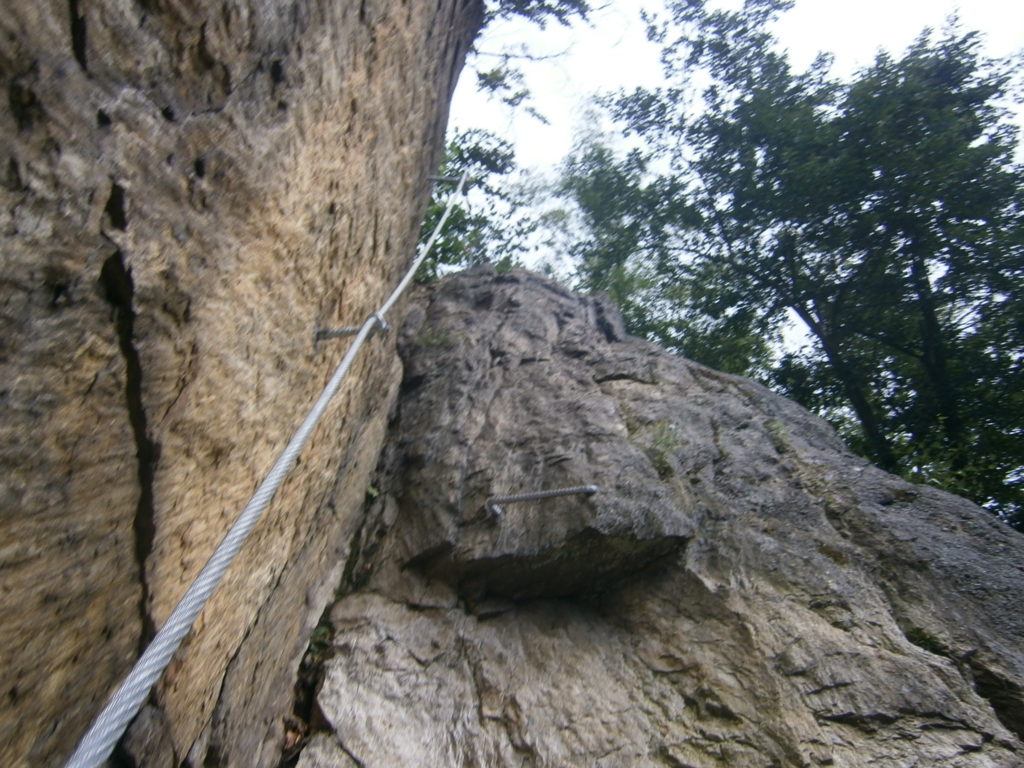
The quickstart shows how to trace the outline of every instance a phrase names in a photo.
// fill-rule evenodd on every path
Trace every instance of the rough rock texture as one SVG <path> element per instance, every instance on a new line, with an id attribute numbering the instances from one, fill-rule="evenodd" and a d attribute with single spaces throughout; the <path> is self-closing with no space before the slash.
<path id="1" fill-rule="evenodd" d="M 687 766 L 1019 766 L 1024 764 L 1024 539 L 965 500 L 885 474 L 846 451 L 826 423 L 748 380 L 711 371 L 627 336 L 603 302 L 581 298 L 526 272 L 498 276 L 485 270 L 450 278 L 423 294 L 407 316 L 400 344 L 406 365 L 399 404 L 341 597 L 323 617 L 322 680 L 310 718 L 316 731 L 296 764 L 304 768 L 357 765 Z M 583 484 L 600 485 L 600 494 L 505 505 L 501 517 L 486 513 L 487 495 Z"/>
<path id="2" fill-rule="evenodd" d="M 481 17 L 480 0 L 309 0 L 228 0 L 212 3 L 171 0 L 45 0 L 6 4 L 0 18 L 0 76 L 7 105 L 0 112 L 0 229 L 4 238 L 0 298 L 0 764 L 56 765 L 67 753 L 206 559 L 317 395 L 342 353 L 344 342 L 311 344 L 315 326 L 359 323 L 377 306 L 410 260 L 456 77 Z M 290 683 L 308 635 L 335 585 L 377 453 L 399 372 L 391 341 L 376 341 L 352 369 L 354 383 L 345 389 L 164 680 L 129 744 L 146 765 L 268 764 L 280 755 L 281 717 L 291 705 Z"/>

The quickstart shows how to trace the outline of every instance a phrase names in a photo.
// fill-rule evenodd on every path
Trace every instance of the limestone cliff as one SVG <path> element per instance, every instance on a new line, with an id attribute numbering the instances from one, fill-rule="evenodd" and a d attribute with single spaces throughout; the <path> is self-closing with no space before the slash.
<path id="1" fill-rule="evenodd" d="M 1019 766 L 1024 764 L 1024 538 L 965 500 L 888 475 L 847 452 L 826 423 L 750 381 L 713 371 L 626 336 L 619 319 L 602 301 L 577 296 L 535 275 L 481 270 L 451 278 L 423 292 L 407 316 L 399 343 L 405 367 L 400 399 L 339 599 L 325 615 L 306 663 L 306 682 L 320 680 L 313 703 L 298 707 L 314 732 L 298 759 L 298 766 L 456 765 L 749 767 L 776 766 Z M 600 492 L 506 505 L 497 515 L 486 506 L 488 496 L 589 484 Z"/>
<path id="2" fill-rule="evenodd" d="M 205 560 L 320 390 L 343 351 L 336 342 L 312 345 L 314 327 L 360 323 L 390 289 L 411 258 L 456 76 L 482 16 L 480 0 L 223 0 L 47 0 L 6 3 L 0 18 L 0 71 L 7 108 L 0 110 L 0 225 L 3 235 L 0 329 L 0 765 L 59 765 Z M 354 366 L 354 383 L 346 388 L 161 684 L 129 744 L 145 765 L 276 764 L 292 678 L 310 631 L 336 584 L 399 375 L 391 341 L 378 341 Z"/>

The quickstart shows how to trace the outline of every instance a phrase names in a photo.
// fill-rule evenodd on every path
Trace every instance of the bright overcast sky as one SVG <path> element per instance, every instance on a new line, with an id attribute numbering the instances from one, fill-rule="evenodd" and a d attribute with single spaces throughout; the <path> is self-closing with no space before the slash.
<path id="1" fill-rule="evenodd" d="M 646 40 L 644 26 L 639 17 L 639 8 L 659 9 L 661 0 L 613 0 L 593 14 L 591 26 L 578 24 L 569 30 L 551 23 L 544 31 L 525 21 L 496 24 L 486 30 L 478 42 L 478 66 L 484 70 L 500 60 L 486 55 L 528 43 L 532 54 L 566 53 L 556 58 L 539 62 L 519 62 L 527 77 L 527 84 L 534 95 L 533 104 L 552 123 L 546 127 L 520 109 L 514 112 L 475 93 L 475 74 L 467 69 L 456 92 L 450 123 L 455 128 L 485 127 L 515 142 L 520 165 L 540 170 L 553 167 L 568 153 L 592 93 L 659 83 L 658 48 Z M 961 4 L 948 0 L 797 0 L 795 8 L 781 19 L 775 30 L 797 68 L 805 67 L 821 49 L 835 54 L 835 71 L 846 74 L 871 63 L 878 48 L 901 54 L 926 25 L 941 29 L 948 15 L 958 11 L 963 28 L 982 31 L 988 56 L 1005 56 L 1024 48 L 1024 0 L 970 0 Z"/>

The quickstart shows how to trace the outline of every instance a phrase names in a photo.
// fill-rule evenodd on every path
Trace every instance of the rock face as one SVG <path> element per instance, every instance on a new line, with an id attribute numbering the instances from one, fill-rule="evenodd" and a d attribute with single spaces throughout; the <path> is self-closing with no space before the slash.
<path id="1" fill-rule="evenodd" d="M 4 235 L 0 304 L 0 644 L 0 763 L 6 766 L 59 764 L 226 531 L 340 359 L 344 342 L 311 343 L 315 327 L 358 324 L 379 305 L 411 258 L 456 76 L 482 16 L 480 0 L 401 1 L 247 0 L 201 3 L 166 0 L 74 0 L 8 3 L 0 17 L 0 73 L 8 105 L 0 113 L 0 226 Z M 309 634 L 338 580 L 400 374 L 391 342 L 377 340 L 356 364 L 342 394 L 168 673 L 126 747 L 147 765 L 276 765 L 294 673 Z"/>
<path id="2" fill-rule="evenodd" d="M 319 646 L 306 662 L 323 664 L 311 720 L 315 731 L 297 762 L 301 767 L 357 765 L 710 766 L 1024 766 L 1024 539 L 965 500 L 890 476 L 848 453 L 824 422 L 750 381 L 710 370 L 628 337 L 610 308 L 522 271 L 500 276 L 482 269 L 446 280 L 422 294 L 407 316 L 399 341 L 405 366 L 400 400 L 339 600 L 325 613 Z M 599 493 L 506 504 L 500 516 L 487 511 L 488 496 L 587 484 L 600 486 Z"/>

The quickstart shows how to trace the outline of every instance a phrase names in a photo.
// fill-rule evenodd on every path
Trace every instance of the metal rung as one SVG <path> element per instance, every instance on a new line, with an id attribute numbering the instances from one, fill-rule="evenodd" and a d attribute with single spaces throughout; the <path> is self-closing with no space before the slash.
<path id="1" fill-rule="evenodd" d="M 484 504 L 493 516 L 501 516 L 503 512 L 502 507 L 498 505 L 544 499 L 567 495 L 583 494 L 592 495 L 600 491 L 599 486 L 588 485 L 557 489 L 552 489 L 514 495 L 489 497 Z"/>
<path id="2" fill-rule="evenodd" d="M 343 327 L 324 329 L 317 329 L 314 333 L 314 344 L 320 341 L 336 338 L 346 337 L 358 334 L 361 329 L 361 326 L 343 326 Z M 375 330 L 384 333 L 388 332 L 390 328 L 380 313 L 374 313 L 371 317 L 375 318 L 377 325 Z"/>
<path id="3" fill-rule="evenodd" d="M 317 329 L 314 334 L 314 342 L 335 338 L 345 337 L 357 334 L 361 327 L 349 326 L 336 328 L 328 329 Z"/>

